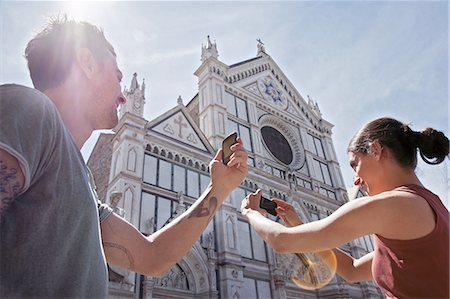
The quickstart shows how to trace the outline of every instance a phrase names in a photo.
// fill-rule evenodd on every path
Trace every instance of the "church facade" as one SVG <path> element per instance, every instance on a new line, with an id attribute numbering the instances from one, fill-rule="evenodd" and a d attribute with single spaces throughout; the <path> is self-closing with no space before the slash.
<path id="1" fill-rule="evenodd" d="M 274 251 L 263 242 L 238 211 L 243 197 L 259 188 L 266 197 L 276 197 L 292 203 L 302 219 L 306 222 L 317 220 L 328 216 L 349 199 L 346 191 L 332 141 L 332 125 L 323 118 L 317 103 L 309 97 L 305 100 L 266 51 L 263 44 L 259 40 L 255 57 L 229 66 L 218 59 L 217 45 L 208 38 L 206 45 L 202 46 L 201 64 L 194 73 L 198 78 L 198 93 L 185 105 L 180 97 L 174 107 L 151 121 L 144 119 L 145 83 L 139 84 L 135 73 L 130 86 L 124 92 L 128 102 L 120 109 L 120 119 L 114 134 L 101 134 L 88 162 L 97 184 L 97 192 L 101 200 L 109 204 L 116 212 L 137 227 L 143 234 L 148 235 L 166 225 L 189 207 L 200 195 L 209 183 L 208 164 L 226 136 L 235 131 L 242 138 L 249 155 L 249 173 L 244 181 L 223 204 L 200 238 L 185 257 L 161 278 L 140 275 L 110 266 L 110 298 L 375 298 L 383 298 L 381 292 L 372 282 L 347 284 L 337 275 L 324 287 L 314 290 L 301 289 L 290 280 L 293 270 L 289 260 Z M 370 237 L 364 237 L 346 244 L 342 249 L 359 258 L 373 249 Z"/>

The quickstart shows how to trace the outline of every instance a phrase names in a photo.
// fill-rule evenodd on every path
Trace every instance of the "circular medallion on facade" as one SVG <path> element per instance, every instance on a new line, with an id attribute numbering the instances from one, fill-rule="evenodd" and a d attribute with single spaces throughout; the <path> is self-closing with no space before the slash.
<path id="1" fill-rule="evenodd" d="M 289 143 L 285 138 L 279 131 L 274 128 L 270 126 L 263 126 L 261 130 L 262 137 L 268 149 L 278 160 L 287 165 L 291 164 L 293 159 L 293 155 L 292 150 Z"/>
<path id="2" fill-rule="evenodd" d="M 273 105 L 281 109 L 285 109 L 287 106 L 287 99 L 284 94 L 284 93 L 269 77 L 265 77 L 265 78 L 258 80 L 258 88 L 263 97 Z"/>
<path id="3" fill-rule="evenodd" d="M 305 162 L 305 153 L 298 133 L 297 133 L 287 124 L 277 118 L 277 117 L 268 114 L 260 117 L 259 121 L 263 143 L 268 151 L 276 160 L 294 170 L 301 169 Z"/>

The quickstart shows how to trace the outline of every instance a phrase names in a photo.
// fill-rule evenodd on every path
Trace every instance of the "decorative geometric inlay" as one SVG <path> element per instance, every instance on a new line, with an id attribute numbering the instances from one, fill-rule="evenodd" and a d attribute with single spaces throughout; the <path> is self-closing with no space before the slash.
<path id="1" fill-rule="evenodd" d="M 286 109 L 287 107 L 288 102 L 286 97 L 283 92 L 270 77 L 266 77 L 259 80 L 258 81 L 257 85 L 260 92 L 266 100 L 274 106 L 275 106 L 280 109 Z"/>
<path id="2" fill-rule="evenodd" d="M 187 138 L 187 140 L 195 144 L 199 143 L 198 142 L 198 140 L 194 134 L 190 133 Z"/>
<path id="3" fill-rule="evenodd" d="M 175 133 L 171 125 L 170 124 L 166 124 L 163 129 L 164 131 L 172 135 L 176 134 Z"/>
<path id="4" fill-rule="evenodd" d="M 208 151 L 202 142 L 199 136 L 195 130 L 191 125 L 183 113 L 180 111 L 170 117 L 164 120 L 158 124 L 151 128 L 151 130 L 185 143 L 196 148 L 200 149 L 204 151 Z"/>
<path id="5" fill-rule="evenodd" d="M 290 103 L 288 109 L 286 110 L 297 118 L 303 120 L 304 122 L 305 118 L 303 116 L 302 118 L 302 113 L 294 107 L 295 106 L 291 104 L 293 103 Z"/>
<path id="6" fill-rule="evenodd" d="M 261 97 L 262 97 L 262 95 L 259 90 L 257 84 L 258 83 L 253 83 L 253 84 L 246 86 L 245 89 L 249 91 L 255 95 Z"/>

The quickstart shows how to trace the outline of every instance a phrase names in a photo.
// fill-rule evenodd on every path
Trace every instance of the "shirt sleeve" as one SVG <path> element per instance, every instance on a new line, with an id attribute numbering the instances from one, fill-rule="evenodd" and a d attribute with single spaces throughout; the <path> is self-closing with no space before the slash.
<path id="1" fill-rule="evenodd" d="M 0 147 L 18 160 L 21 169 L 25 178 L 25 185 L 21 192 L 25 192 L 41 175 L 52 156 L 56 143 L 57 136 L 62 133 L 63 125 L 55 106 L 51 100 L 39 91 L 24 86 L 8 84 L 0 86 L 0 109 L 1 113 L 0 122 Z"/>

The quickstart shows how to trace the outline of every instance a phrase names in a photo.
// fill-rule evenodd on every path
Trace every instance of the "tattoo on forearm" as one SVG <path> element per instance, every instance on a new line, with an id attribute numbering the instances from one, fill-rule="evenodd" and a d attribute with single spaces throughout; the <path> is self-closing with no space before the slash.
<path id="1" fill-rule="evenodd" d="M 217 198 L 213 196 L 208 200 L 206 200 L 196 207 L 189 216 L 188 219 L 190 218 L 197 217 L 202 217 L 209 216 L 209 220 L 211 218 L 217 206 Z"/>
<path id="2" fill-rule="evenodd" d="M 128 270 L 134 270 L 135 263 L 134 265 L 134 259 L 129 250 L 125 247 L 121 245 L 114 243 L 107 242 L 103 242 L 103 245 L 106 251 L 107 248 L 111 249 L 115 249 L 118 250 L 123 253 L 127 257 L 129 265 L 128 268 Z"/>
<path id="3" fill-rule="evenodd" d="M 1 197 L 0 206 L 0 218 L 3 213 L 11 204 L 20 191 L 20 183 L 17 174 L 17 169 L 13 168 L 9 168 L 1 159 L 0 161 L 0 199 Z"/>

